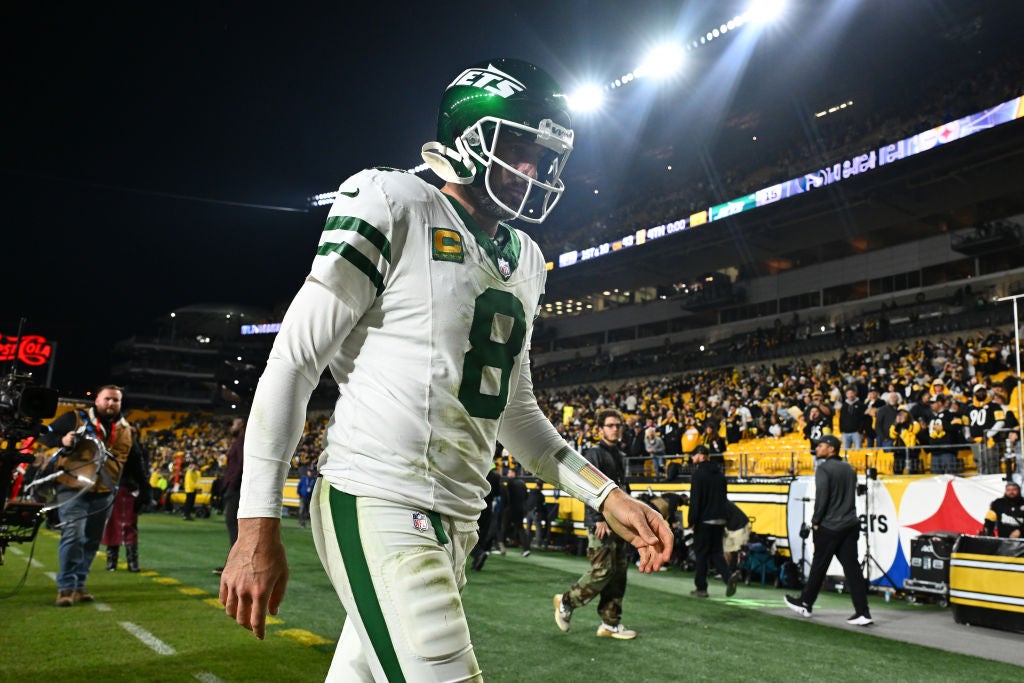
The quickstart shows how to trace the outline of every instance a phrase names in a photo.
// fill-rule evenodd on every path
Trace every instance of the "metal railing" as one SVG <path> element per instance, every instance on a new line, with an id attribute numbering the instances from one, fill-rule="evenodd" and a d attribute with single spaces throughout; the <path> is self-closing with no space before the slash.
<path id="1" fill-rule="evenodd" d="M 1002 444 L 990 447 L 983 444 L 957 444 L 948 446 L 882 447 L 843 450 L 840 454 L 859 474 L 866 474 L 870 468 L 877 474 L 894 475 L 917 474 L 1010 474 L 1016 469 L 1015 458 L 1003 458 Z M 800 451 L 788 445 L 780 448 L 765 447 L 736 449 L 721 456 L 728 476 L 743 478 L 800 476 L 813 475 L 815 459 L 809 448 Z M 687 481 L 692 472 L 688 454 L 660 456 L 661 467 L 649 455 L 627 458 L 627 478 L 639 481 Z"/>

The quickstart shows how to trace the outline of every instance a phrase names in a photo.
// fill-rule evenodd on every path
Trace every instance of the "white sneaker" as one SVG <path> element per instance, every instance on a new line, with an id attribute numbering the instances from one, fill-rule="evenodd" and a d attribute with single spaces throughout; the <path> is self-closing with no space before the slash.
<path id="1" fill-rule="evenodd" d="M 570 628 L 570 620 L 572 616 L 572 609 L 566 609 L 563 600 L 563 594 L 556 594 L 553 599 L 554 603 L 554 616 L 556 624 L 561 631 L 568 632 Z"/>
<path id="2" fill-rule="evenodd" d="M 634 630 L 625 628 L 621 623 L 617 625 L 613 626 L 603 622 L 598 628 L 596 634 L 599 637 L 611 637 L 616 639 L 629 640 L 634 639 L 637 634 Z"/>
<path id="3" fill-rule="evenodd" d="M 789 595 L 784 595 L 784 601 L 787 607 L 797 613 L 806 618 L 811 617 L 811 608 L 798 598 L 795 598 Z"/>
<path id="4" fill-rule="evenodd" d="M 846 624 L 861 626 L 867 626 L 873 624 L 873 620 L 870 616 L 854 614 L 854 615 L 847 619 Z"/>

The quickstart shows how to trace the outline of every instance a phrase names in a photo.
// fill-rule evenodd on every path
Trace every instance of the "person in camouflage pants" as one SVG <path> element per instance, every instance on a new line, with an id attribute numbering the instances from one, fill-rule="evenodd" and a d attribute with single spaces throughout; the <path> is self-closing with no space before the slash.
<path id="1" fill-rule="evenodd" d="M 587 604 L 596 596 L 600 596 L 597 610 L 603 622 L 597 631 L 596 636 L 628 640 L 636 637 L 636 632 L 621 625 L 622 601 L 626 586 L 628 563 L 627 556 L 628 544 L 611 530 L 600 512 L 587 507 L 585 521 L 588 531 L 588 555 L 591 567 L 568 591 L 554 596 L 555 622 L 562 631 L 568 631 L 573 610 Z M 583 457 L 627 492 L 629 488 L 625 480 L 627 454 L 619 446 L 624 421 L 618 410 L 600 410 L 596 416 L 600 431 L 601 440 L 598 445 L 583 452 Z"/>

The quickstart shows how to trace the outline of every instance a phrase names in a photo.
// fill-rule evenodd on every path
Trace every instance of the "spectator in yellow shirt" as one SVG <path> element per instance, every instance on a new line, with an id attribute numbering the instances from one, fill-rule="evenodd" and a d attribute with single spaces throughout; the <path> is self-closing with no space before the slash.
<path id="1" fill-rule="evenodd" d="M 184 477 L 184 481 L 185 503 L 183 511 L 183 518 L 187 521 L 193 521 L 193 514 L 197 492 L 197 488 L 200 475 L 197 463 L 193 459 L 188 459 L 186 466 L 186 471 Z"/>
<path id="2" fill-rule="evenodd" d="M 683 433 L 681 437 L 681 447 L 682 453 L 687 455 L 692 454 L 700 443 L 701 437 L 701 432 L 697 427 L 694 417 L 687 417 L 685 420 L 685 425 Z"/>
<path id="3" fill-rule="evenodd" d="M 920 473 L 920 450 L 916 447 L 920 444 L 919 434 L 922 428 L 921 423 L 914 419 L 906 409 L 899 409 L 889 432 L 894 448 L 894 459 L 893 474 L 902 474 L 906 466 L 908 474 Z"/>

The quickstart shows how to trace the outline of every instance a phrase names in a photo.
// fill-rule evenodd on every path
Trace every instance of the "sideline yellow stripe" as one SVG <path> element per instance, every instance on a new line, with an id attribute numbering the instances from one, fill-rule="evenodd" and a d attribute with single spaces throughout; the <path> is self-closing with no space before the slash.
<path id="1" fill-rule="evenodd" d="M 303 629 L 287 629 L 276 631 L 276 634 L 283 636 L 300 644 L 308 646 L 323 645 L 332 645 L 335 641 L 325 639 L 318 635 Z"/>
<path id="2" fill-rule="evenodd" d="M 957 590 L 961 590 L 1016 597 L 1024 596 L 1024 573 L 1001 571 L 989 568 L 976 568 L 957 566 L 951 567 L 950 586 Z"/>
<path id="3" fill-rule="evenodd" d="M 951 597 L 950 602 L 956 604 L 968 606 L 972 606 L 1002 611 L 1010 611 L 1024 613 L 1024 606 L 1009 605 L 1004 603 L 998 603 L 971 599 Z"/>
<path id="4" fill-rule="evenodd" d="M 178 591 L 186 595 L 193 596 L 197 596 L 208 595 L 208 592 L 203 589 L 196 587 L 185 586 L 177 588 Z"/>
<path id="5" fill-rule="evenodd" d="M 958 552 L 952 554 L 951 557 L 954 562 L 957 560 L 972 560 L 989 562 L 994 563 L 1000 563 L 1024 565 L 1024 558 L 1003 556 L 999 555 L 990 555 L 971 553 L 962 553 Z"/>
<path id="6" fill-rule="evenodd" d="M 159 577 L 152 579 L 157 583 L 168 586 L 173 586 L 180 585 L 181 581 L 177 579 L 170 577 Z"/>

